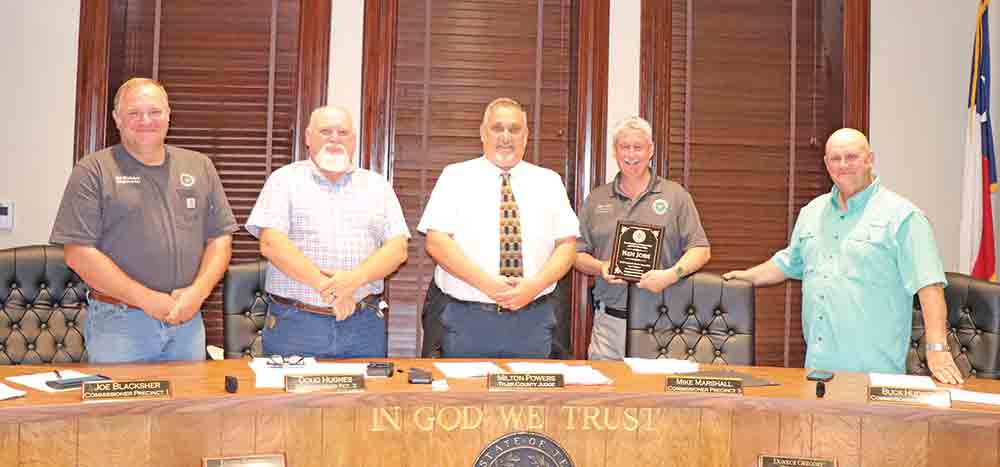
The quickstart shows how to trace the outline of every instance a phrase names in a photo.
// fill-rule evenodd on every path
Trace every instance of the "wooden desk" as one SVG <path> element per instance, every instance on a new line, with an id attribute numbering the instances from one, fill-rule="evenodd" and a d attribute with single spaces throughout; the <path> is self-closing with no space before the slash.
<path id="1" fill-rule="evenodd" d="M 351 394 L 287 394 L 279 390 L 254 388 L 254 375 L 242 359 L 221 362 L 85 367 L 82 371 L 102 373 L 117 379 L 168 378 L 176 386 L 173 401 L 81 404 L 77 392 L 51 394 L 32 391 L 24 398 L 0 402 L 0 466 L 200 466 L 200 457 L 285 452 L 291 466 L 470 466 L 483 447 L 505 433 L 524 430 L 545 433 L 568 451 L 576 466 L 751 466 L 760 453 L 836 458 L 842 466 L 1000 466 L 1000 407 L 957 403 L 951 410 L 866 403 L 866 378 L 863 374 L 838 373 L 821 401 L 815 397 L 814 383 L 806 382 L 803 369 L 731 367 L 778 382 L 780 386 L 746 389 L 746 396 L 686 395 L 664 393 L 662 376 L 633 376 L 623 363 L 590 362 L 617 383 L 609 387 L 574 387 L 548 392 L 486 392 L 485 381 L 449 381 L 450 391 L 433 393 L 428 385 L 407 385 L 403 373 L 386 380 L 368 380 L 368 392 Z M 1000 381 L 970 380 L 964 388 L 1000 394 Z M 52 367 L 17 366 L 0 368 L 0 377 L 46 371 Z M 240 377 L 240 392 L 234 396 L 224 393 L 224 375 Z M 432 368 L 432 360 L 400 360 L 397 366 Z"/>

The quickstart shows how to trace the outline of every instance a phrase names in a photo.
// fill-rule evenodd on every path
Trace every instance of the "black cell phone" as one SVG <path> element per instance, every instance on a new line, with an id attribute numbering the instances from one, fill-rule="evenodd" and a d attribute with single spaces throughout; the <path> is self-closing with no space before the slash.
<path id="1" fill-rule="evenodd" d="M 431 384 L 433 379 L 431 372 L 417 368 L 410 368 L 408 375 L 408 382 L 411 384 Z"/>
<path id="2" fill-rule="evenodd" d="M 372 362 L 367 365 L 366 371 L 366 375 L 370 377 L 389 377 L 393 376 L 394 370 L 394 364 L 391 362 Z"/>
<path id="3" fill-rule="evenodd" d="M 92 375 L 83 377 L 59 379 L 57 380 L 46 381 L 46 385 L 51 388 L 58 390 L 63 390 L 81 387 L 84 382 L 108 380 L 112 379 L 103 375 Z"/>
<path id="4" fill-rule="evenodd" d="M 817 381 L 828 382 L 834 378 L 834 373 L 828 371 L 818 370 L 812 370 L 807 376 L 807 380 L 813 381 Z"/>

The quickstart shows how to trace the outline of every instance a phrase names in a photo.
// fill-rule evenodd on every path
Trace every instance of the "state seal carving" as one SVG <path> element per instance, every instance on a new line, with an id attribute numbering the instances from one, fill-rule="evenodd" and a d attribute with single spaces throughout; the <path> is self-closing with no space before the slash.
<path id="1" fill-rule="evenodd" d="M 473 463 L 473 467 L 575 467 L 567 452 L 552 439 L 543 434 L 531 432 L 517 432 L 505 435 L 492 442 L 484 448 Z"/>

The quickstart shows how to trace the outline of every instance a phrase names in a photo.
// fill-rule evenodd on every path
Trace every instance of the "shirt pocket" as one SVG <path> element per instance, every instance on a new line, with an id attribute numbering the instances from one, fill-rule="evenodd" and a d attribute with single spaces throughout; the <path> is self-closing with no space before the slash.
<path id="1" fill-rule="evenodd" d="M 817 269 L 818 262 L 821 261 L 821 255 L 818 238 L 816 231 L 811 229 L 804 229 L 797 234 L 796 241 L 798 243 L 801 259 L 803 263 L 803 279 L 813 274 Z"/>
<path id="2" fill-rule="evenodd" d="M 846 257 L 844 263 L 844 274 L 849 278 L 855 281 L 884 285 L 894 283 L 898 278 L 897 268 L 892 237 L 888 224 L 883 222 L 871 222 L 857 226 L 849 236 L 844 245 L 844 253 Z"/>
<path id="3" fill-rule="evenodd" d="M 179 188 L 175 190 L 176 203 L 175 206 L 177 206 L 175 220 L 177 227 L 183 230 L 194 230 L 202 227 L 203 214 L 206 209 L 206 200 L 200 196 L 198 192 L 191 188 Z"/>

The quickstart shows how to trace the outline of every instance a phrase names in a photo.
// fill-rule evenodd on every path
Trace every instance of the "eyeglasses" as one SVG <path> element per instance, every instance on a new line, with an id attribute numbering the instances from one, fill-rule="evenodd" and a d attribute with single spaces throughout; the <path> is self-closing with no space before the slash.
<path id="1" fill-rule="evenodd" d="M 637 152 L 641 152 L 645 151 L 649 146 L 645 144 L 638 144 L 630 145 L 620 144 L 615 146 L 619 153 Z"/>
<path id="2" fill-rule="evenodd" d="M 302 356 L 294 355 L 287 357 L 277 354 L 275 354 L 268 357 L 267 365 L 274 368 L 295 367 L 305 366 L 305 360 Z"/>
<path id="3" fill-rule="evenodd" d="M 834 165 L 839 165 L 843 163 L 847 165 L 854 165 L 860 162 L 864 156 L 860 154 L 852 154 L 854 153 L 841 156 L 825 156 L 824 158 L 829 164 Z"/>
<path id="4" fill-rule="evenodd" d="M 491 133 L 496 136 L 502 136 L 506 132 L 513 136 L 518 136 L 523 132 L 523 127 L 519 124 L 514 124 L 509 126 L 499 123 L 497 123 L 487 128 Z"/>

